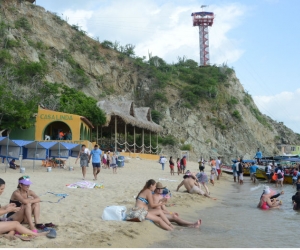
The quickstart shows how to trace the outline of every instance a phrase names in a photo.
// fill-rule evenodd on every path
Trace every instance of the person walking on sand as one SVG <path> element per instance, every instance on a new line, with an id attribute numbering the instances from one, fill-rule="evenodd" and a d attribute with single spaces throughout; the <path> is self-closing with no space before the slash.
<path id="1" fill-rule="evenodd" d="M 181 167 L 181 173 L 184 174 L 185 172 L 185 171 L 187 164 L 186 160 L 186 156 L 184 155 L 182 158 L 180 163 Z"/>
<path id="2" fill-rule="evenodd" d="M 210 195 L 209 190 L 206 184 L 208 183 L 208 177 L 204 171 L 200 171 L 200 172 L 196 174 L 197 179 L 200 184 L 205 188 L 206 192 L 209 196 L 209 193 Z"/>
<path id="3" fill-rule="evenodd" d="M 113 170 L 113 174 L 117 174 L 117 157 L 114 151 L 113 154 L 111 157 L 111 162 L 110 166 L 111 166 Z"/>
<path id="4" fill-rule="evenodd" d="M 106 164 L 108 169 L 110 169 L 111 158 L 110 151 L 108 151 L 107 154 L 107 163 Z"/>
<path id="5" fill-rule="evenodd" d="M 243 183 L 243 165 L 242 163 L 243 161 L 241 157 L 240 160 L 238 164 L 238 168 L 237 168 L 239 179 L 239 184 L 242 185 Z"/>
<path id="6" fill-rule="evenodd" d="M 180 161 L 180 158 L 177 158 L 177 167 L 178 173 L 177 171 L 178 175 L 181 173 Z"/>
<path id="7" fill-rule="evenodd" d="M 188 192 L 188 193 L 193 194 L 197 194 L 205 196 L 209 198 L 211 198 L 210 196 L 203 191 L 201 190 L 201 186 L 197 183 L 196 178 L 192 173 L 188 172 L 183 176 L 184 180 L 178 185 L 176 192 L 177 190 L 177 193 L 181 186 L 184 186 Z"/>
<path id="8" fill-rule="evenodd" d="M 180 218 L 178 213 L 174 212 L 171 212 L 167 210 L 165 204 L 163 204 L 161 205 L 156 208 L 162 210 L 165 215 L 170 222 L 174 222 L 178 224 L 180 226 L 195 228 L 199 228 L 201 224 L 201 219 L 200 219 L 193 223 L 194 222 L 189 222 L 184 220 Z M 166 187 L 163 186 L 162 183 L 158 182 L 156 184 L 156 188 L 153 195 L 153 202 L 158 204 L 159 202 L 163 197 L 162 195 L 163 191 Z M 149 209 L 151 209 L 150 205 L 149 204 Z"/>
<path id="9" fill-rule="evenodd" d="M 106 170 L 107 166 L 107 155 L 105 151 L 102 157 L 103 168 L 105 168 Z"/>
<path id="10" fill-rule="evenodd" d="M 90 152 L 88 148 L 83 144 L 77 158 L 75 162 L 76 165 L 78 160 L 80 157 L 80 165 L 82 169 L 83 179 L 84 180 L 85 180 L 86 172 L 86 168 L 88 167 L 89 161 Z"/>
<path id="11" fill-rule="evenodd" d="M 92 157 L 92 161 L 93 171 L 94 179 L 92 180 L 97 180 L 97 176 L 100 172 L 100 168 L 101 160 L 102 151 L 99 149 L 97 143 L 91 151 L 91 152 L 89 156 L 89 163 Z"/>
<path id="12" fill-rule="evenodd" d="M 215 162 L 216 166 L 216 170 L 218 174 L 217 176 L 217 180 L 219 180 L 221 172 L 221 159 L 220 161 L 221 157 L 220 158 L 219 156 Z"/>
<path id="13" fill-rule="evenodd" d="M 199 167 L 199 171 L 201 171 L 199 172 L 204 171 L 205 167 L 204 164 L 205 162 L 202 156 L 201 155 L 198 161 Z"/>
<path id="14" fill-rule="evenodd" d="M 172 155 L 169 160 L 170 171 L 171 175 L 174 175 L 174 161 L 172 157 Z"/>
<path id="15" fill-rule="evenodd" d="M 167 160 L 165 156 L 162 156 L 160 160 L 160 162 L 162 166 L 162 170 L 164 170 L 164 167 Z"/>

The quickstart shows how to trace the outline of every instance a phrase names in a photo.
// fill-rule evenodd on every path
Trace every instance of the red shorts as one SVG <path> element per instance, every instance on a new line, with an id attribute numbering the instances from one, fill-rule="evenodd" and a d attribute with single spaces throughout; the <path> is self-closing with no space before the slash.
<path id="1" fill-rule="evenodd" d="M 221 171 L 221 169 L 217 169 L 218 175 L 220 175 Z"/>
<path id="2" fill-rule="evenodd" d="M 170 165 L 170 169 L 173 170 L 174 170 L 174 165 Z"/>

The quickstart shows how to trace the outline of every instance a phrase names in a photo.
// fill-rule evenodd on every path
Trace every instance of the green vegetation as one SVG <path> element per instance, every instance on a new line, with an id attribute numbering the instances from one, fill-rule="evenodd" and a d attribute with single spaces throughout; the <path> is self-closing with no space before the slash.
<path id="1" fill-rule="evenodd" d="M 16 29 L 21 28 L 22 28 L 27 31 L 31 31 L 31 26 L 29 22 L 25 17 L 23 17 L 19 18 L 19 19 L 15 21 L 15 27 Z"/>
<path id="2" fill-rule="evenodd" d="M 251 112 L 256 118 L 260 123 L 266 127 L 267 127 L 272 130 L 272 128 L 265 117 L 263 116 L 259 110 L 251 106 L 250 109 Z"/>
<path id="3" fill-rule="evenodd" d="M 156 110 L 151 109 L 153 110 L 151 110 L 151 115 L 152 119 L 155 123 L 159 124 L 159 123 L 163 118 L 163 114 Z"/>
<path id="4" fill-rule="evenodd" d="M 192 145 L 190 144 L 185 144 L 181 146 L 180 149 L 182 150 L 186 150 L 191 151 L 192 149 Z"/>
<path id="5" fill-rule="evenodd" d="M 57 22 L 59 25 L 63 25 L 65 22 L 59 15 L 56 14 L 58 13 L 52 13 L 53 15 L 53 20 Z"/>
<path id="6" fill-rule="evenodd" d="M 232 96 L 231 96 L 229 100 L 227 100 L 227 105 L 230 107 L 228 108 L 232 108 L 234 106 L 239 103 L 238 99 Z"/>
<path id="7" fill-rule="evenodd" d="M 174 146 L 177 145 L 178 141 L 177 140 L 174 136 L 170 135 L 165 136 L 167 137 L 158 137 L 158 142 L 163 145 L 165 146 L 166 145 L 170 145 Z"/>
<path id="8" fill-rule="evenodd" d="M 233 117 L 240 121 L 242 120 L 242 117 L 238 110 L 234 110 L 232 114 Z"/>

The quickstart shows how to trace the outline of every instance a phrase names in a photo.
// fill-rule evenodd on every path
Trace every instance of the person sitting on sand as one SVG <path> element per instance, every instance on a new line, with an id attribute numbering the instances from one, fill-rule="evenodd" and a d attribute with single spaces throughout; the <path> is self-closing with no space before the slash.
<path id="1" fill-rule="evenodd" d="M 18 179 L 18 184 L 17 189 L 12 194 L 10 201 L 10 203 L 14 203 L 16 206 L 21 208 L 19 211 L 15 212 L 12 211 L 7 214 L 7 218 L 9 218 L 15 221 L 19 221 L 20 223 L 24 222 L 29 224 L 29 227 L 32 231 L 37 232 L 36 228 L 37 229 L 42 229 L 46 227 L 54 227 L 55 225 L 51 223 L 40 224 L 40 199 L 33 191 L 29 189 L 32 183 L 29 178 L 29 176 L 23 176 Z M 34 218 L 35 226 L 32 220 L 32 214 Z"/>
<path id="2" fill-rule="evenodd" d="M 165 205 L 162 205 L 156 208 L 161 209 L 166 216 L 170 222 L 174 222 L 178 224 L 180 226 L 190 227 L 195 228 L 199 228 L 201 224 L 201 220 L 200 219 L 194 223 L 183 220 L 180 217 L 179 219 L 179 214 L 175 212 L 170 212 L 167 210 Z M 155 203 L 159 203 L 159 201 L 163 198 L 162 196 L 163 190 L 167 187 L 163 187 L 162 183 L 158 182 L 156 184 L 156 188 L 153 195 L 153 202 Z M 148 208 L 151 209 L 151 207 Z"/>
<path id="3" fill-rule="evenodd" d="M 285 193 L 282 190 L 282 192 L 275 195 L 272 195 L 270 188 L 267 186 L 266 185 L 263 191 L 263 193 L 261 196 L 260 201 L 257 207 L 263 209 L 263 210 L 267 210 L 273 208 L 279 208 L 280 204 L 281 206 L 281 201 L 278 201 L 276 198 L 280 196 L 280 195 Z"/>
<path id="4" fill-rule="evenodd" d="M 47 236 L 50 238 L 54 238 L 56 237 L 56 233 L 54 229 L 50 229 L 46 231 L 41 233 L 37 233 L 37 231 L 32 231 L 29 229 L 21 225 L 19 221 L 12 221 L 8 219 L 10 218 L 3 219 L 3 217 L 0 221 L 0 234 L 4 234 L 4 237 L 10 240 L 14 240 L 16 236 L 17 237 L 23 240 L 30 240 L 35 237 L 40 236 Z M 3 206 L 0 205 L 0 216 L 13 212 L 14 213 L 18 213 L 21 211 L 21 207 L 17 207 L 15 203 L 10 203 L 10 204 Z M 5 187 L 5 182 L 4 180 L 0 178 L 0 194 L 1 196 L 4 191 Z"/>
<path id="5" fill-rule="evenodd" d="M 12 159 L 9 163 L 10 167 L 9 165 L 9 168 L 15 169 L 15 170 L 20 167 L 19 165 L 15 164 L 15 159 Z"/>
<path id="6" fill-rule="evenodd" d="M 180 187 L 184 185 L 184 186 L 190 194 L 197 193 L 195 194 L 203 195 L 210 198 L 210 196 L 203 191 L 202 192 L 201 188 L 196 180 L 196 178 L 191 172 L 187 171 L 183 177 L 184 179 L 178 186 L 176 191 L 178 191 Z"/>
<path id="7" fill-rule="evenodd" d="M 136 200 L 135 207 L 131 209 L 126 219 L 128 221 L 136 221 L 140 222 L 146 219 L 152 220 L 155 223 L 160 225 L 160 227 L 166 230 L 170 231 L 174 230 L 172 225 L 165 215 L 162 210 L 157 208 L 166 204 L 167 199 L 165 198 L 159 200 L 158 203 L 154 203 L 153 198 L 152 192 L 156 189 L 156 183 L 153 179 L 149 179 L 146 183 L 144 187 L 138 194 L 136 198 Z M 148 209 L 148 205 L 153 209 L 149 210 Z"/>

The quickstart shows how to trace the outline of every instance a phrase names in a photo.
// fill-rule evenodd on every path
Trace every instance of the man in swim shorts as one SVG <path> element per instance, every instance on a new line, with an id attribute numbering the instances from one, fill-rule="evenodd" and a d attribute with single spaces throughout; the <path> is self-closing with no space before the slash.
<path id="1" fill-rule="evenodd" d="M 92 158 L 92 162 L 93 170 L 94 180 L 97 180 L 97 176 L 100 172 L 101 159 L 102 151 L 99 149 L 97 144 L 96 144 L 91 152 L 89 156 L 89 163 L 91 158 Z"/>
<path id="2" fill-rule="evenodd" d="M 187 171 L 183 177 L 184 179 L 178 186 L 176 191 L 178 191 L 180 187 L 184 185 L 184 186 L 189 193 L 192 194 L 196 193 L 197 194 L 205 196 L 210 198 L 210 196 L 203 191 L 202 191 L 200 186 L 198 182 L 196 181 L 197 179 L 193 174 L 188 171 Z"/>

